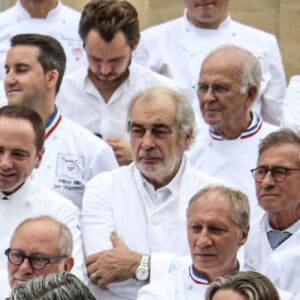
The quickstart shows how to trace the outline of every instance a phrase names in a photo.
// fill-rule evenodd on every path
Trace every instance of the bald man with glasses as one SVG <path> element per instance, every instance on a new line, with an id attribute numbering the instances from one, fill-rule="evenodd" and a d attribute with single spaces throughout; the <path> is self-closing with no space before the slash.
<path id="1" fill-rule="evenodd" d="M 50 216 L 41 216 L 27 219 L 20 224 L 15 230 L 11 239 L 10 246 L 5 252 L 8 260 L 8 265 L 9 281 L 11 288 L 15 288 L 21 283 L 41 275 L 46 275 L 52 273 L 70 272 L 74 264 L 74 260 L 72 256 L 73 244 L 72 235 L 68 227 Z"/>
<path id="2" fill-rule="evenodd" d="M 266 136 L 259 144 L 259 154 L 257 167 L 251 171 L 255 181 L 256 191 L 257 197 L 259 204 L 265 211 L 264 215 L 254 223 L 251 228 L 248 240 L 245 246 L 245 268 L 262 272 L 265 265 L 268 264 L 272 256 L 295 247 L 300 248 L 300 161 L 300 135 L 289 129 L 281 129 Z M 297 271 L 291 259 L 285 268 L 295 268 L 295 278 Z"/>

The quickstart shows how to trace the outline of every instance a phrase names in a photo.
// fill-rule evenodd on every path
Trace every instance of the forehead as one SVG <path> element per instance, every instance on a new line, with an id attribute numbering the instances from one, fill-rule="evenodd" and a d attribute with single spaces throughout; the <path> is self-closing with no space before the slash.
<path id="1" fill-rule="evenodd" d="M 201 69 L 200 74 L 200 81 L 206 80 L 219 81 L 232 81 L 241 82 L 243 64 L 235 56 L 226 49 L 210 55 L 204 62 Z"/>
<path id="2" fill-rule="evenodd" d="M 39 63 L 38 59 L 39 53 L 39 49 L 37 46 L 31 45 L 16 45 L 9 49 L 8 54 L 7 52 L 6 64 L 26 64 L 30 65 L 35 63 Z"/>
<path id="3" fill-rule="evenodd" d="M 137 100 L 132 109 L 131 118 L 131 123 L 139 123 L 147 125 L 160 124 L 166 124 L 173 125 L 176 121 L 177 107 L 174 102 L 171 98 L 165 95 L 160 95 L 148 100 Z"/>
<path id="4" fill-rule="evenodd" d="M 210 221 L 221 220 L 227 222 L 232 222 L 233 210 L 230 200 L 223 194 L 219 191 L 209 191 L 202 195 L 196 200 L 191 204 L 189 212 L 189 219 L 197 219 L 203 221 Z"/>
<path id="5" fill-rule="evenodd" d="M 267 149 L 263 152 L 261 154 L 258 161 L 259 164 L 273 165 L 294 166 L 295 164 L 299 164 L 300 160 L 300 147 L 296 145 L 292 144 L 283 144 L 281 145 L 275 145 Z"/>
<path id="6" fill-rule="evenodd" d="M 20 227 L 14 234 L 11 241 L 11 248 L 17 248 L 21 250 L 33 253 L 36 252 L 46 253 L 50 253 L 58 249 L 58 243 L 60 235 L 60 229 L 59 225 L 53 222 L 43 221 L 44 222 L 36 221 L 29 221 Z"/>
<path id="7" fill-rule="evenodd" d="M 85 47 L 88 54 L 100 59 L 113 59 L 114 57 L 118 57 L 122 55 L 130 49 L 126 37 L 122 31 L 118 31 L 110 42 L 106 42 L 99 34 L 96 30 L 92 29 L 88 34 L 85 41 Z"/>
<path id="8" fill-rule="evenodd" d="M 27 141 L 30 141 L 30 137 L 35 136 L 35 132 L 34 131 L 33 126 L 30 121 L 22 118 L 16 118 L 12 117 L 0 116 L 0 137 L 8 137 L 10 138 L 6 141 L 18 140 L 20 138 L 24 138 L 25 136 Z"/>

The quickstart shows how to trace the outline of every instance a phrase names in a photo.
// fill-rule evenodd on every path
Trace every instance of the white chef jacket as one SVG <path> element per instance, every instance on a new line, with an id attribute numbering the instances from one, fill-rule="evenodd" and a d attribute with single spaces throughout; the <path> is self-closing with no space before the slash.
<path id="1" fill-rule="evenodd" d="M 34 169 L 32 177 L 37 183 L 48 187 L 70 199 L 80 210 L 82 205 L 82 199 L 86 183 L 90 179 L 100 172 L 109 171 L 119 166 L 112 149 L 108 144 L 87 130 L 61 115 L 56 109 L 52 116 L 46 125 L 45 151 L 40 168 Z"/>
<path id="2" fill-rule="evenodd" d="M 289 291 L 295 295 L 299 292 L 300 280 L 300 273 L 299 269 L 300 263 L 300 243 L 292 248 L 280 251 L 281 252 L 275 252 L 270 255 L 263 268 L 262 271 L 267 277 L 271 279 L 275 286 L 283 290 Z"/>
<path id="3" fill-rule="evenodd" d="M 86 68 L 73 73 L 64 77 L 56 102 L 63 114 L 79 124 L 95 133 L 100 133 L 104 139 L 112 137 L 120 137 L 128 140 L 127 125 L 126 120 L 128 107 L 133 97 L 139 92 L 147 88 L 162 85 L 170 88 L 177 89 L 175 82 L 141 66 L 132 63 L 129 68 L 130 72 L 129 76 L 118 88 L 113 94 L 107 103 L 105 101 L 95 86 L 87 76 L 87 70 Z"/>
<path id="4" fill-rule="evenodd" d="M 57 39 L 62 45 L 66 54 L 67 59 L 66 72 L 70 72 L 87 65 L 87 60 L 82 41 L 78 33 L 79 23 L 81 13 L 65 5 L 59 0 L 57 6 L 49 12 L 46 18 L 31 18 L 30 14 L 24 9 L 19 0 L 17 0 L 14 6 L 0 13 L 0 79 L 4 77 L 4 63 L 6 58 L 6 54 L 10 47 L 10 38 L 16 34 L 25 33 L 35 33 L 49 35 Z"/>
<path id="5" fill-rule="evenodd" d="M 283 114 L 282 127 L 288 127 L 294 130 L 299 131 L 300 131 L 300 79 L 300 75 L 296 75 L 291 77 L 283 104 Z"/>
<path id="6" fill-rule="evenodd" d="M 72 270 L 72 272 L 84 280 L 84 266 L 81 236 L 81 233 L 79 229 L 79 211 L 71 202 L 60 195 L 48 189 L 40 187 L 28 178 L 23 185 L 15 192 L 8 196 L 8 200 L 1 200 L 4 195 L 1 191 L 0 194 L 0 218 L 1 222 L 0 231 L 0 281 L 0 299 L 3 299 L 8 296 L 10 289 L 6 267 L 7 267 L 7 258 L 4 254 L 5 249 L 9 248 L 11 237 L 16 227 L 23 221 L 28 218 L 44 215 L 49 215 L 66 224 L 71 230 L 73 237 L 73 254 L 75 265 Z"/>
<path id="7" fill-rule="evenodd" d="M 149 284 L 145 286 L 138 291 L 138 295 L 137 300 L 201 300 L 205 300 L 205 294 L 209 284 L 204 278 L 198 277 L 192 274 L 191 267 L 189 267 L 169 273 L 169 274 L 160 280 Z M 294 298 L 292 294 L 286 291 L 278 289 L 280 296 L 280 300 L 293 300 Z"/>
<path id="8" fill-rule="evenodd" d="M 249 26 L 231 20 L 230 15 L 216 30 L 210 29 L 202 29 L 193 25 L 187 18 L 185 9 L 184 16 L 180 18 L 149 28 L 142 32 L 140 42 L 134 53 L 134 61 L 152 69 L 157 72 L 175 80 L 179 84 L 179 88 L 184 91 L 185 95 L 191 100 L 193 104 L 198 103 L 195 90 L 193 86 L 197 83 L 202 63 L 204 59 L 211 50 L 223 44 L 231 44 L 243 47 L 251 52 L 258 58 L 261 63 L 263 78 L 258 99 L 254 104 L 253 109 L 262 115 L 263 119 L 268 122 L 279 125 L 282 117 L 281 106 L 285 94 L 286 86 L 286 80 L 280 51 L 276 40 L 274 36 L 270 34 Z"/>
<path id="9" fill-rule="evenodd" d="M 278 253 L 284 250 L 291 249 L 295 247 L 299 249 L 300 241 L 300 225 L 291 236 L 276 248 L 273 251 L 267 238 L 268 218 L 267 212 L 262 217 L 255 222 L 250 228 L 249 236 L 246 243 L 244 247 L 245 253 L 245 269 L 254 270 L 262 273 L 264 266 L 269 260 L 270 255 Z M 296 221 L 300 223 L 300 220 Z"/>
<path id="10" fill-rule="evenodd" d="M 191 197 L 200 189 L 211 183 L 216 183 L 216 180 L 199 171 L 192 169 L 184 158 L 179 171 L 175 177 L 167 186 L 152 192 L 157 199 L 151 200 L 148 190 L 150 186 L 141 175 L 134 163 L 96 176 L 87 184 L 84 196 L 82 214 L 82 228 L 85 254 L 89 255 L 112 247 L 110 236 L 111 232 L 115 231 L 131 250 L 151 254 L 151 266 L 150 279 L 156 279 L 163 275 L 168 273 L 171 262 L 175 255 L 184 256 L 189 255 L 189 250 L 186 233 L 186 208 Z M 107 300 L 136 299 L 137 290 L 144 284 L 133 279 L 129 279 L 123 282 L 108 285 L 108 290 L 103 290 L 91 284 L 91 289 L 98 299 Z"/>
<path id="11" fill-rule="evenodd" d="M 137 300 L 201 300 L 205 300 L 205 293 L 209 285 L 207 281 L 203 279 L 198 280 L 198 278 L 194 276 L 191 276 L 190 265 L 189 267 L 178 270 L 170 273 L 164 277 L 160 280 L 155 281 L 145 286 L 138 291 L 138 295 Z"/>
<path id="12" fill-rule="evenodd" d="M 232 187 L 242 191 L 248 196 L 251 208 L 251 220 L 261 216 L 264 212 L 258 204 L 256 197 L 255 186 L 255 182 L 249 169 L 255 168 L 257 164 L 258 154 L 258 144 L 268 134 L 278 129 L 276 126 L 263 122 L 261 118 L 255 113 L 253 113 L 253 118 L 251 123 L 247 129 L 241 133 L 239 137 L 235 139 L 225 140 L 211 128 L 206 128 L 200 132 L 196 138 L 195 143 L 191 145 L 190 150 L 186 152 L 190 162 L 193 167 L 221 180 Z"/>

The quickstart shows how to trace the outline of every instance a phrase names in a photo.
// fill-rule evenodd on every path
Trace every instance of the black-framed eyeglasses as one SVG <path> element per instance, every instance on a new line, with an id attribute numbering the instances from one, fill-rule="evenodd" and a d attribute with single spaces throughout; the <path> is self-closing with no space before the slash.
<path id="1" fill-rule="evenodd" d="M 16 266 L 20 266 L 24 261 L 27 258 L 32 268 L 36 270 L 40 270 L 45 268 L 48 264 L 59 262 L 67 257 L 67 255 L 64 255 L 51 258 L 45 257 L 44 255 L 40 254 L 36 254 L 28 256 L 22 251 L 18 249 L 13 249 L 9 248 L 5 250 L 5 254 L 7 257 L 10 263 Z"/>
<path id="2" fill-rule="evenodd" d="M 269 171 L 270 171 L 273 178 L 276 182 L 283 182 L 292 170 L 293 171 L 300 171 L 300 169 L 296 168 L 288 168 L 279 166 L 277 167 L 270 168 L 264 167 L 259 167 L 250 170 L 252 174 L 254 179 L 258 182 L 262 182 L 265 177 Z"/>

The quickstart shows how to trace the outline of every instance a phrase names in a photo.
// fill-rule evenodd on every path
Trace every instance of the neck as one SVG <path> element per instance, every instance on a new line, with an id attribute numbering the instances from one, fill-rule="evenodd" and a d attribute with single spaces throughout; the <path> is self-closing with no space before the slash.
<path id="1" fill-rule="evenodd" d="M 287 211 L 283 211 L 271 213 L 270 212 L 268 217 L 269 219 L 269 223 L 274 229 L 279 230 L 284 230 L 286 229 L 295 223 L 300 219 L 300 204 L 297 208 L 288 212 Z"/>
<path id="2" fill-rule="evenodd" d="M 188 13 L 187 12 L 187 17 L 190 22 L 195 26 L 202 29 L 209 29 L 214 30 L 219 28 L 220 24 L 224 22 L 228 15 L 228 12 L 227 12 L 218 19 L 214 21 L 206 20 L 208 21 L 204 20 L 203 21 L 196 18 L 194 18 Z"/>
<path id="3" fill-rule="evenodd" d="M 20 0 L 20 2 L 24 9 L 28 11 L 28 12 L 32 18 L 46 18 L 50 10 L 54 9 L 57 5 L 58 4 L 58 0 L 49 0 L 45 1 L 39 0 L 41 1 L 35 0 Z"/>
<path id="4" fill-rule="evenodd" d="M 235 139 L 239 137 L 250 125 L 253 117 L 251 113 L 247 111 L 247 115 L 242 118 L 236 119 L 231 122 L 228 123 L 223 126 L 217 127 L 212 126 L 213 129 L 218 133 L 225 139 Z"/>

